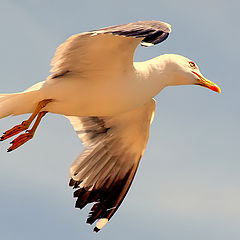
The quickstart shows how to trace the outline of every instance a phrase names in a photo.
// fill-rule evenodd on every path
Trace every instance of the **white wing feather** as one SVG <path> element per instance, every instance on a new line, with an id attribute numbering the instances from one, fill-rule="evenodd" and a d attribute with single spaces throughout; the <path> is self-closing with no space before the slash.
<path id="1" fill-rule="evenodd" d="M 98 73 L 105 74 L 108 78 L 109 69 L 111 68 L 110 73 L 116 73 L 119 71 L 123 72 L 129 70 L 126 68 L 132 68 L 134 52 L 140 41 L 143 46 L 151 46 L 159 43 L 165 40 L 171 31 L 171 26 L 166 23 L 158 21 L 140 21 L 138 22 L 114 26 L 113 26 L 97 30 L 74 35 L 69 38 L 57 48 L 55 55 L 51 62 L 52 67 L 51 72 L 53 73 L 48 79 L 59 77 L 70 72 L 81 74 L 81 77 L 91 79 L 92 75 L 95 79 Z"/>
<path id="2" fill-rule="evenodd" d="M 128 190 L 134 177 L 140 159 L 145 149 L 149 134 L 149 127 L 154 114 L 155 106 L 155 101 L 152 99 L 151 101 L 137 109 L 130 112 L 124 113 L 118 116 L 108 117 L 68 117 L 83 143 L 86 148 L 73 164 L 70 173 L 71 177 L 70 186 L 74 186 L 74 188 L 80 188 L 75 192 L 74 196 L 78 198 L 76 203 L 76 207 L 81 208 L 92 202 L 96 202 L 92 208 L 87 222 L 91 224 L 98 219 L 110 219 L 120 205 Z M 95 231 L 100 230 L 95 228 Z"/>

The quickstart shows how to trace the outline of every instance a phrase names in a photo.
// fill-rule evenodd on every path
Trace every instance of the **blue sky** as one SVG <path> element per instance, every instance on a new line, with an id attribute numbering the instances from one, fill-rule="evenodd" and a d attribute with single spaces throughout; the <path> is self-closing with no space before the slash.
<path id="1" fill-rule="evenodd" d="M 221 95 L 196 86 L 170 87 L 163 90 L 157 97 L 157 111 L 151 129 L 149 142 L 131 189 L 118 212 L 103 230 L 97 235 L 92 233 L 92 228 L 85 224 L 88 209 L 83 211 L 75 210 L 72 196 L 72 191 L 68 186 L 68 174 L 71 163 L 82 150 L 81 144 L 69 123 L 63 116 L 49 114 L 44 119 L 34 139 L 13 153 L 7 153 L 8 141 L 1 143 L 0 156 L 0 203 L 1 207 L 0 222 L 1 238 L 5 240 L 27 239 L 116 239 L 157 239 L 172 240 L 176 239 L 193 240 L 229 239 L 236 240 L 240 238 L 239 224 L 240 220 L 240 170 L 239 137 L 240 133 L 239 90 L 240 86 L 239 75 L 239 12 L 240 4 L 236 1 L 203 0 L 199 2 L 186 0 L 150 1 L 80 1 L 0 0 L 0 20 L 1 24 L 0 55 L 0 92 L 4 93 L 21 91 L 37 82 L 44 80 L 49 74 L 49 63 L 57 46 L 72 34 L 102 27 L 142 20 L 162 20 L 171 24 L 173 31 L 166 42 L 151 48 L 138 48 L 135 60 L 142 61 L 166 53 L 177 53 L 195 60 L 200 67 L 202 73 L 209 79 L 217 83 L 222 89 Z M 26 115 L 1 120 L 0 127 L 2 132 L 25 119 Z"/>

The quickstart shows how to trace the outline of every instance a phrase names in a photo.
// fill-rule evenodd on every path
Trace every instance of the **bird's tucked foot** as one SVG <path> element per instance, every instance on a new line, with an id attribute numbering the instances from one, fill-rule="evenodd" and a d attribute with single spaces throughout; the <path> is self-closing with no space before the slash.
<path id="1" fill-rule="evenodd" d="M 12 146 L 6 150 L 8 151 L 6 152 L 10 152 L 14 150 L 22 145 L 28 141 L 33 138 L 35 132 L 42 118 L 46 115 L 47 111 L 42 111 L 44 112 L 40 112 L 37 116 L 37 118 L 32 128 L 31 129 L 26 131 L 27 132 L 20 135 L 15 139 L 11 142 Z"/>
<path id="2" fill-rule="evenodd" d="M 25 121 L 24 121 L 20 124 L 16 126 L 15 126 L 9 130 L 8 130 L 5 132 L 3 134 L 0 138 L 0 141 L 3 141 L 23 131 L 27 130 L 30 124 L 31 123 L 27 120 Z"/>
<path id="3" fill-rule="evenodd" d="M 51 102 L 52 102 L 52 99 L 45 99 L 41 101 L 40 101 L 37 106 L 35 110 L 29 118 L 28 120 L 24 121 L 20 124 L 16 126 L 15 126 L 9 130 L 8 130 L 5 132 L 3 134 L 0 138 L 0 141 L 3 141 L 23 131 L 27 130 L 35 118 L 36 116 L 40 115 L 42 118 L 46 113 L 46 111 L 42 112 L 45 114 L 40 114 L 41 109 L 45 107 L 45 106 Z"/>
<path id="4" fill-rule="evenodd" d="M 10 143 L 12 144 L 11 147 L 8 148 L 7 151 L 8 152 L 12 151 L 19 147 L 28 141 L 33 138 L 34 134 L 34 131 L 30 130 L 27 130 L 27 132 L 20 135 Z"/>
<path id="5" fill-rule="evenodd" d="M 0 137 L 0 141 L 3 141 L 21 132 L 26 130 L 26 133 L 20 135 L 10 143 L 13 145 L 7 150 L 9 152 L 17 148 L 22 145 L 28 141 L 32 138 L 33 138 L 35 132 L 42 118 L 48 112 L 46 111 L 41 111 L 46 105 L 53 101 L 52 99 L 45 99 L 41 101 L 40 101 L 31 115 L 28 120 L 24 121 L 20 124 L 3 133 L 4 134 Z M 32 128 L 33 129 L 27 130 L 32 123 L 36 116 L 37 116 L 37 118 Z"/>

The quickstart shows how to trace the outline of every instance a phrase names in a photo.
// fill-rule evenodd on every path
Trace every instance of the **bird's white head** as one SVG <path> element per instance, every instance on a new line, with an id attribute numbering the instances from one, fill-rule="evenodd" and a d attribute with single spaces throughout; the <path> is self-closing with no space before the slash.
<path id="1" fill-rule="evenodd" d="M 180 55 L 172 54 L 168 54 L 160 56 L 164 58 L 165 65 L 165 69 L 169 74 L 167 85 L 199 85 L 210 89 L 219 93 L 221 92 L 221 90 L 219 86 L 205 78 L 201 73 L 196 63 L 193 61 Z"/>

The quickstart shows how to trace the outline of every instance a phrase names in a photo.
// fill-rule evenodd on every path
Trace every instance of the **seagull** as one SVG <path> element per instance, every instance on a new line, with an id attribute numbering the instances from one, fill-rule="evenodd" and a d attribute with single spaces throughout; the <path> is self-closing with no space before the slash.
<path id="1" fill-rule="evenodd" d="M 2 141 L 25 131 L 13 140 L 7 151 L 11 152 L 32 139 L 41 120 L 48 112 L 63 115 L 69 119 L 85 148 L 79 157 L 75 160 L 70 169 L 70 179 L 69 186 L 75 188 L 76 207 L 81 209 L 89 204 L 93 204 L 86 222 L 90 224 L 96 223 L 93 231 L 98 232 L 111 218 L 120 206 L 130 187 L 147 143 L 149 135 L 149 128 L 154 116 L 156 102 L 153 98 L 165 87 L 179 85 L 199 85 L 219 93 L 222 92 L 218 86 L 204 77 L 195 62 L 185 57 L 174 54 L 167 54 L 142 62 L 133 62 L 135 50 L 139 44 L 146 47 L 153 46 L 166 40 L 171 31 L 171 25 L 158 21 L 139 21 L 100 29 L 73 35 L 58 47 L 51 63 L 52 67 L 51 73 L 46 80 L 38 83 L 20 93 L 0 94 L 0 119 L 12 115 L 31 114 L 29 118 L 18 125 L 4 132 L 0 139 Z"/>

